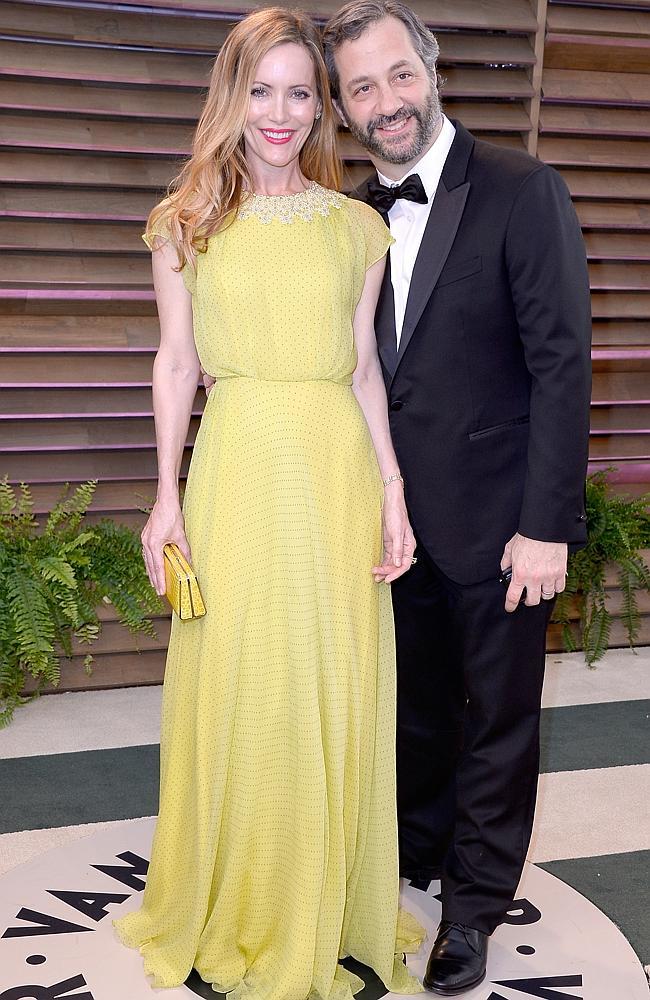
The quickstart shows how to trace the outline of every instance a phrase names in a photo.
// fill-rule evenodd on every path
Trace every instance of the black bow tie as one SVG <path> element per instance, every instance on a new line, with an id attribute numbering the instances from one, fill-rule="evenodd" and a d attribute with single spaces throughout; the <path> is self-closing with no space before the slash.
<path id="1" fill-rule="evenodd" d="M 428 200 L 422 181 L 418 174 L 411 174 L 401 184 L 391 187 L 385 186 L 376 178 L 369 181 L 367 189 L 367 196 L 369 204 L 382 214 L 387 214 L 398 199 L 405 199 L 422 204 L 426 204 Z"/>

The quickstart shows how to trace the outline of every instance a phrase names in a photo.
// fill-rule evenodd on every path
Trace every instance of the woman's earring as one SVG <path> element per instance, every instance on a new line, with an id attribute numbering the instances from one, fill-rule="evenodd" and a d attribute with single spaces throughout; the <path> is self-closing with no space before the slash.
<path id="1" fill-rule="evenodd" d="M 319 120 L 321 117 L 321 111 L 318 111 L 315 116 L 315 120 Z"/>

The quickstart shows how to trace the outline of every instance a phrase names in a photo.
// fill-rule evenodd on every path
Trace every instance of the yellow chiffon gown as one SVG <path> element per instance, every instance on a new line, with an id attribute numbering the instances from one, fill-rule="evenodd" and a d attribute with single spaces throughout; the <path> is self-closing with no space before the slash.
<path id="1" fill-rule="evenodd" d="M 194 334 L 203 369 L 215 377 L 194 447 L 184 502 L 186 530 L 208 614 L 200 620 L 173 623 L 165 676 L 162 717 L 160 809 L 142 908 L 114 922 L 123 943 L 140 949 L 155 987 L 178 987 L 194 968 L 215 991 L 253 1000 L 346 1000 L 364 984 L 337 961 L 348 955 L 371 967 L 391 992 L 416 993 L 422 988 L 403 963 L 401 952 L 418 950 L 422 932 L 411 916 L 399 911 L 395 770 L 395 658 L 390 587 L 373 583 L 371 567 L 381 561 L 381 480 L 367 425 L 351 387 L 356 360 L 352 323 L 367 268 L 386 253 L 391 237 L 380 216 L 371 208 L 313 183 L 300 195 L 249 198 L 230 227 L 210 238 L 194 272 L 187 264 L 182 275 L 193 296 Z"/>

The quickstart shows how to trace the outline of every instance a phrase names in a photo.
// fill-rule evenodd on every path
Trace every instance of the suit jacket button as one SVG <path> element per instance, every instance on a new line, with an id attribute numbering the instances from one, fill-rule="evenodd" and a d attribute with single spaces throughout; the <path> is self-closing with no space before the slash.
<path id="1" fill-rule="evenodd" d="M 393 411 L 398 411 L 402 409 L 404 404 L 402 400 L 393 400 L 390 405 L 390 409 Z"/>
<path id="2" fill-rule="evenodd" d="M 585 522 L 587 519 L 587 515 L 583 513 L 583 514 L 578 515 L 577 520 L 581 522 Z"/>

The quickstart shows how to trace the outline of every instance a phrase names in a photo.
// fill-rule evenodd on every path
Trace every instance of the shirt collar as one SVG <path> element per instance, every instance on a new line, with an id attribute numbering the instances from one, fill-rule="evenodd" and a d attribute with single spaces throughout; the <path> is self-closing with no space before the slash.
<path id="1" fill-rule="evenodd" d="M 437 189 L 447 156 L 455 137 L 455 128 L 447 117 L 443 115 L 443 124 L 440 134 L 432 146 L 412 168 L 396 181 L 388 178 L 377 171 L 378 178 L 384 186 L 393 187 L 402 182 L 410 175 L 417 173 L 422 181 L 427 197 L 430 201 Z"/>

